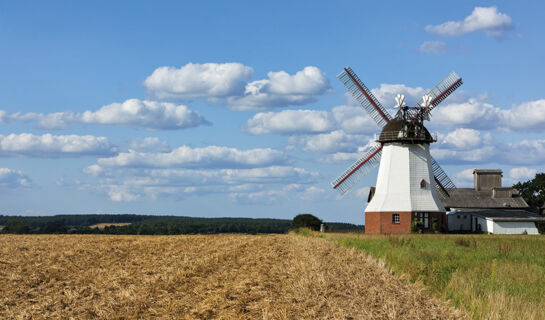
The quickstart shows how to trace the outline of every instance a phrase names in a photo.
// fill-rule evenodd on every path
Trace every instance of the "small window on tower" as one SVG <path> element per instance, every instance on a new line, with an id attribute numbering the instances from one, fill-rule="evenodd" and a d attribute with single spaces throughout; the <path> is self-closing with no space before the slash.
<path id="1" fill-rule="evenodd" d="M 420 184 L 420 188 L 425 188 L 426 186 L 426 181 L 423 179 L 421 179 Z"/>
<path id="2" fill-rule="evenodd" d="M 392 214 L 392 223 L 397 224 L 401 223 L 400 222 L 400 218 L 399 214 Z"/>

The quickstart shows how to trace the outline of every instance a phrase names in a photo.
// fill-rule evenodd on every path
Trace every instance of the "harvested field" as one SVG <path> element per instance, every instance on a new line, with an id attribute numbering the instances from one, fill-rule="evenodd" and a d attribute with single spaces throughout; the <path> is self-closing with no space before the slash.
<path id="1" fill-rule="evenodd" d="M 446 302 L 428 297 L 422 288 L 393 276 L 381 265 L 357 250 L 344 248 L 323 239 L 290 235 L 141 236 L 64 235 L 1 235 L 0 243 L 0 318 L 20 319 L 83 318 L 122 319 L 148 318 L 222 319 L 454 319 L 467 317 L 462 312 L 452 309 Z"/>
<path id="2" fill-rule="evenodd" d="M 127 226 L 131 224 L 132 223 L 97 223 L 99 224 L 90 225 L 89 228 L 94 229 L 94 228 L 103 229 L 108 226 Z"/>

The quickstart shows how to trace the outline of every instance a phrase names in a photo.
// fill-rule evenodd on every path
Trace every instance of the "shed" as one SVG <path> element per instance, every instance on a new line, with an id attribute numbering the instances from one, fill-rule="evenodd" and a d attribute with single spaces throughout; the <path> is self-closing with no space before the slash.
<path id="1" fill-rule="evenodd" d="M 463 209 L 461 210 L 451 211 L 447 212 L 448 225 L 449 231 L 465 231 L 470 232 L 481 231 L 493 234 L 539 234 L 535 224 L 537 222 L 545 222 L 545 218 L 530 211 L 518 209 Z"/>

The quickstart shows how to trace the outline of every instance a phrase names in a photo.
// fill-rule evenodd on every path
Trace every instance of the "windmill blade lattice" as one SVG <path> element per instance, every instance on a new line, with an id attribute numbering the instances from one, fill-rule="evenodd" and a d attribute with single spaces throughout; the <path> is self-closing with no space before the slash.
<path id="1" fill-rule="evenodd" d="M 425 111 L 424 113 L 420 112 L 413 115 L 411 115 L 415 118 L 423 116 L 428 120 L 430 111 L 432 110 L 445 99 L 451 94 L 459 87 L 463 84 L 462 80 L 453 70 L 449 75 L 436 85 L 427 95 L 431 97 L 431 102 L 427 106 L 423 97 L 414 107 L 423 107 Z"/>
<path id="2" fill-rule="evenodd" d="M 379 128 L 383 128 L 392 118 L 388 111 L 383 107 L 377 99 L 363 83 L 350 67 L 346 67 L 337 77 L 339 80 L 351 94 L 369 114 L 372 119 L 378 124 Z"/>
<path id="3" fill-rule="evenodd" d="M 353 186 L 366 175 L 380 164 L 380 160 L 382 148 L 382 145 L 377 144 L 369 150 L 361 157 L 349 167 L 336 179 L 331 183 L 334 189 L 336 189 L 342 195 L 346 193 Z"/>
<path id="4" fill-rule="evenodd" d="M 432 172 L 433 172 L 436 184 L 438 190 L 443 196 L 450 197 L 449 190 L 455 189 L 456 187 L 455 185 L 444 171 L 433 157 L 430 155 L 432 163 Z"/>

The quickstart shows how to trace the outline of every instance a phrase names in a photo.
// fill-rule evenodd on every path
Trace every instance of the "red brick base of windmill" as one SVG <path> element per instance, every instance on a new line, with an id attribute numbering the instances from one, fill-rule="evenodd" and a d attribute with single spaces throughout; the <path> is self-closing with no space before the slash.
<path id="1" fill-rule="evenodd" d="M 445 212 L 365 212 L 365 234 L 406 234 L 411 233 L 411 222 L 416 221 L 421 221 L 425 225 L 421 232 L 434 232 L 433 226 L 436 226 L 437 231 L 447 230 L 447 218 Z"/>

